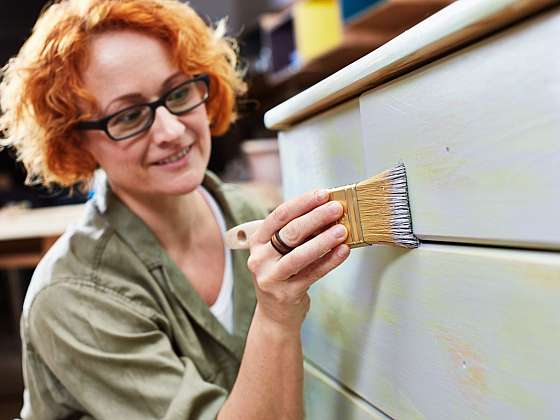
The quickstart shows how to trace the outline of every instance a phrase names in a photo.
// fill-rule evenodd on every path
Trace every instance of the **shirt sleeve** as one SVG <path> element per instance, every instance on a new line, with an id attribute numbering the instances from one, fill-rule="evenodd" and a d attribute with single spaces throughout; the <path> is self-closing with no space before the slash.
<path id="1" fill-rule="evenodd" d="M 92 285 L 71 283 L 58 283 L 45 289 L 36 297 L 29 315 L 29 334 L 35 350 L 63 386 L 81 406 L 77 408 L 85 411 L 95 419 L 215 419 L 227 396 L 226 390 L 203 379 L 190 359 L 177 356 L 168 337 L 157 325 L 155 311 L 126 299 L 118 293 Z"/>

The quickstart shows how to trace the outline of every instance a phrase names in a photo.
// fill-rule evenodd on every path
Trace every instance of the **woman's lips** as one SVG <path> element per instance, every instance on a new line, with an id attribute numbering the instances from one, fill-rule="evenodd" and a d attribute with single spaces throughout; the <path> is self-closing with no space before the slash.
<path id="1" fill-rule="evenodd" d="M 192 147 L 192 144 L 180 150 L 180 151 L 164 159 L 155 162 L 154 165 L 162 166 L 163 165 L 167 165 L 178 161 L 185 157 L 188 154 Z"/>

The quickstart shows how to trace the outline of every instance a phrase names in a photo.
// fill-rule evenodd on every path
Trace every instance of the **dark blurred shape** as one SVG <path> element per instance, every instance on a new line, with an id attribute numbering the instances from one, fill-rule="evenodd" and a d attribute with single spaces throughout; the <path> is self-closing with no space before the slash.
<path id="1" fill-rule="evenodd" d="M 49 191 L 43 188 L 33 188 L 24 185 L 25 172 L 22 166 L 13 160 L 13 153 L 3 149 L 0 153 L 0 207 L 10 204 L 22 203 L 30 207 L 40 207 L 80 202 L 84 201 L 84 195 L 79 193 L 69 196 L 67 189 L 60 189 Z M 33 25 L 47 1 L 43 0 L 22 0 L 20 1 L 3 1 L 2 6 L 2 13 L 0 13 L 0 63 L 3 67 L 11 57 L 15 55 L 31 33 Z"/>
<path id="2" fill-rule="evenodd" d="M 33 208 L 84 202 L 87 198 L 87 194 L 81 193 L 77 187 L 71 190 L 66 188 L 55 188 L 51 190 L 41 187 L 32 187 L 24 184 L 25 178 L 25 171 L 20 163 L 17 163 L 9 151 L 3 150 L 0 154 L 0 208 L 9 205 L 18 205 Z"/>
<path id="3" fill-rule="evenodd" d="M 20 47 L 30 34 L 33 25 L 47 1 L 43 0 L 22 0 L 18 1 L 2 1 L 2 11 L 0 14 L 0 63 L 5 64 L 9 58 L 16 54 Z"/>

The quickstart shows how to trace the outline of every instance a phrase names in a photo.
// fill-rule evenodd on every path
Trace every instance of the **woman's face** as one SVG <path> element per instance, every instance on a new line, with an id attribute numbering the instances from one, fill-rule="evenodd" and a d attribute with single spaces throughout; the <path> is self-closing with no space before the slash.
<path id="1" fill-rule="evenodd" d="M 117 142 L 110 139 L 104 131 L 94 130 L 83 131 L 84 145 L 106 172 L 113 191 L 121 196 L 150 197 L 157 195 L 178 195 L 193 191 L 201 182 L 210 157 L 211 139 L 208 117 L 204 103 L 190 112 L 180 116 L 173 115 L 163 106 L 157 108 L 153 124 L 149 130 L 129 139 Z M 85 87 L 96 98 L 100 113 L 96 118 L 101 118 L 131 106 L 156 100 L 171 89 L 194 76 L 184 74 L 172 63 L 166 45 L 157 38 L 137 32 L 120 30 L 98 34 L 91 40 L 89 61 L 83 75 Z"/>

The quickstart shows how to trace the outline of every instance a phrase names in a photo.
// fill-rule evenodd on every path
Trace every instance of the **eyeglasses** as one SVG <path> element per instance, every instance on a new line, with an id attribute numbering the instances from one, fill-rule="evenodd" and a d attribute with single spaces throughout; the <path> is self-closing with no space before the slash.
<path id="1" fill-rule="evenodd" d="M 183 115 L 193 110 L 197 107 L 206 102 L 209 96 L 209 76 L 204 74 L 195 77 L 175 87 L 163 95 L 157 100 L 153 102 L 135 105 L 124 109 L 95 121 L 84 121 L 80 122 L 75 126 L 79 130 L 103 130 L 107 134 L 109 138 L 115 141 L 120 141 L 130 138 L 148 130 L 154 122 L 156 109 L 160 106 L 164 106 L 169 112 L 175 115 Z"/>

